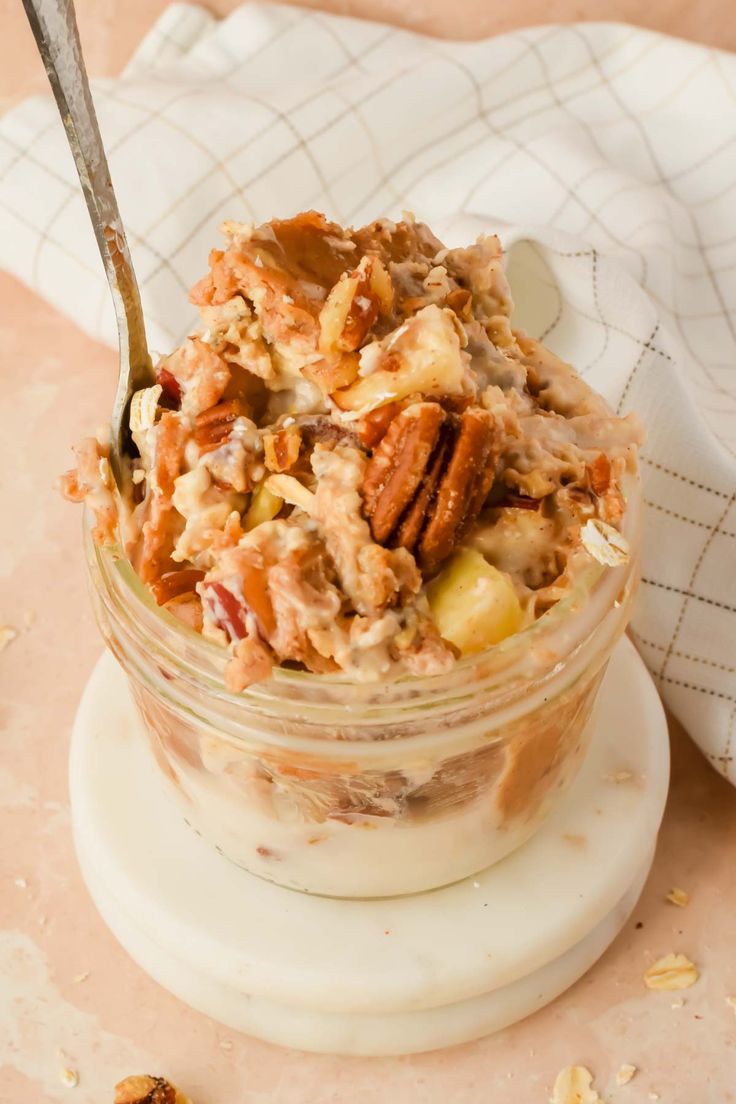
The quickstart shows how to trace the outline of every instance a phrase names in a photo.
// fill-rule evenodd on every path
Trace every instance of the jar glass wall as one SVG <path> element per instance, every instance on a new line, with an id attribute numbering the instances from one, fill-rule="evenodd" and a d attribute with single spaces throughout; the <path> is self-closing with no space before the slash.
<path id="1" fill-rule="evenodd" d="M 151 751 L 151 769 L 158 769 L 189 824 L 225 856 L 253 873 L 295 889 L 336 896 L 369 897 L 417 892 L 447 884 L 491 865 L 528 839 L 558 801 L 577 773 L 590 740 L 595 699 L 610 653 L 627 623 L 636 586 L 640 491 L 638 480 L 630 485 L 624 530 L 633 550 L 630 562 L 620 567 L 604 569 L 594 563 L 572 592 L 534 625 L 485 653 L 459 662 L 448 674 L 425 679 L 407 678 L 387 683 L 356 683 L 345 678 L 278 669 L 271 680 L 235 696 L 224 689 L 223 674 L 227 654 L 159 609 L 119 551 L 95 547 L 85 527 L 88 565 L 97 620 L 107 643 L 126 672 Z"/>

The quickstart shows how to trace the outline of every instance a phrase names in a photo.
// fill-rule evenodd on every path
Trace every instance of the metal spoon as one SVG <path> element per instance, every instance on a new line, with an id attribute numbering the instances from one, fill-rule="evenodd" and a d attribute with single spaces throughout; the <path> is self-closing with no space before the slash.
<path id="1" fill-rule="evenodd" d="M 110 464 L 118 489 L 122 493 L 127 481 L 125 459 L 129 437 L 125 421 L 131 396 L 135 391 L 152 383 L 153 377 L 139 292 L 99 130 L 83 58 L 72 0 L 22 0 L 36 40 L 62 119 L 77 169 L 103 262 L 115 309 L 119 344 L 119 377 L 112 411 Z"/>

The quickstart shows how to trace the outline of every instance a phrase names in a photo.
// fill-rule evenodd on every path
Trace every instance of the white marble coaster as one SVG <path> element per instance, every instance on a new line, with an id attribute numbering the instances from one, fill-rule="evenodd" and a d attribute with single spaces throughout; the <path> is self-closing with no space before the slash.
<path id="1" fill-rule="evenodd" d="M 583 974 L 616 936 L 637 899 L 650 864 L 666 796 L 669 764 L 666 722 L 655 688 L 630 642 L 618 646 L 602 688 L 596 733 L 582 771 L 561 807 L 528 844 L 489 870 L 449 887 L 408 897 L 368 901 L 320 898 L 286 890 L 247 874 L 221 857 L 188 828 L 158 782 L 122 674 L 111 656 L 103 655 L 90 679 L 77 714 L 70 764 L 75 840 L 84 878 L 103 917 L 131 956 L 153 977 L 186 1002 L 227 1025 L 284 1045 L 319 1051 L 372 1055 L 416 1052 L 465 1041 L 508 1025 L 546 1004 Z"/>

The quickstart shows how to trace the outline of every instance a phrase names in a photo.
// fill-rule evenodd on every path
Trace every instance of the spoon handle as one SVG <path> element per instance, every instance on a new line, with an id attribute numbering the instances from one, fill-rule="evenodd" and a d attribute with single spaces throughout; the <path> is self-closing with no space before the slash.
<path id="1" fill-rule="evenodd" d="M 39 49 L 63 122 L 79 176 L 114 302 L 120 345 L 120 375 L 113 413 L 113 453 L 119 450 L 122 419 L 128 396 L 132 390 L 150 383 L 151 370 L 139 291 L 98 125 L 85 68 L 72 0 L 22 0 Z"/>

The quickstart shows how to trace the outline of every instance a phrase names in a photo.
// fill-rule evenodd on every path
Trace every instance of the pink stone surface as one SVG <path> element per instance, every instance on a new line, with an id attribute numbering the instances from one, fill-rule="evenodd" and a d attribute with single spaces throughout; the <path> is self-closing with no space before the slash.
<path id="1" fill-rule="evenodd" d="M 401 1059 L 344 1059 L 289 1052 L 234 1034 L 188 1009 L 153 983 L 128 958 L 101 922 L 81 883 L 71 843 L 66 770 L 70 728 L 79 694 L 101 648 L 85 590 L 78 511 L 60 501 L 52 484 L 70 460 L 69 444 L 105 419 L 117 367 L 114 355 L 88 339 L 32 294 L 6 276 L 0 276 L 0 519 L 0 625 L 14 626 L 19 634 L 0 654 L 0 1096 L 1 1104 L 107 1104 L 115 1081 L 130 1072 L 161 1072 L 176 1082 L 201 1104 L 544 1104 L 560 1067 L 581 1062 L 594 1072 L 598 1089 L 607 1104 L 661 1100 L 663 1104 L 728 1104 L 736 1099 L 736 1012 L 725 999 L 736 994 L 736 795 L 673 725 L 673 785 L 652 875 L 630 922 L 603 959 L 570 991 L 536 1016 L 491 1038 L 447 1051 Z M 462 37 L 551 18 L 623 18 L 724 45 L 736 45 L 726 2 L 619 4 L 522 1 L 496 19 L 485 0 L 449 5 L 439 0 L 367 0 L 325 6 Z M 79 0 L 80 20 L 94 72 L 115 72 L 163 5 L 163 0 Z M 43 84 L 16 0 L 1 0 L 0 105 Z M 700 981 L 684 993 L 648 992 L 641 981 L 646 966 L 669 951 L 683 951 L 700 967 Z M 681 910 L 664 900 L 673 885 L 686 889 L 692 902 Z M 631 1084 L 617 1088 L 614 1074 L 624 1062 L 639 1067 Z M 79 1085 L 67 1088 L 59 1076 L 65 1067 L 78 1071 Z M 221 0 L 213 7 L 223 11 L 234 5 Z"/>

